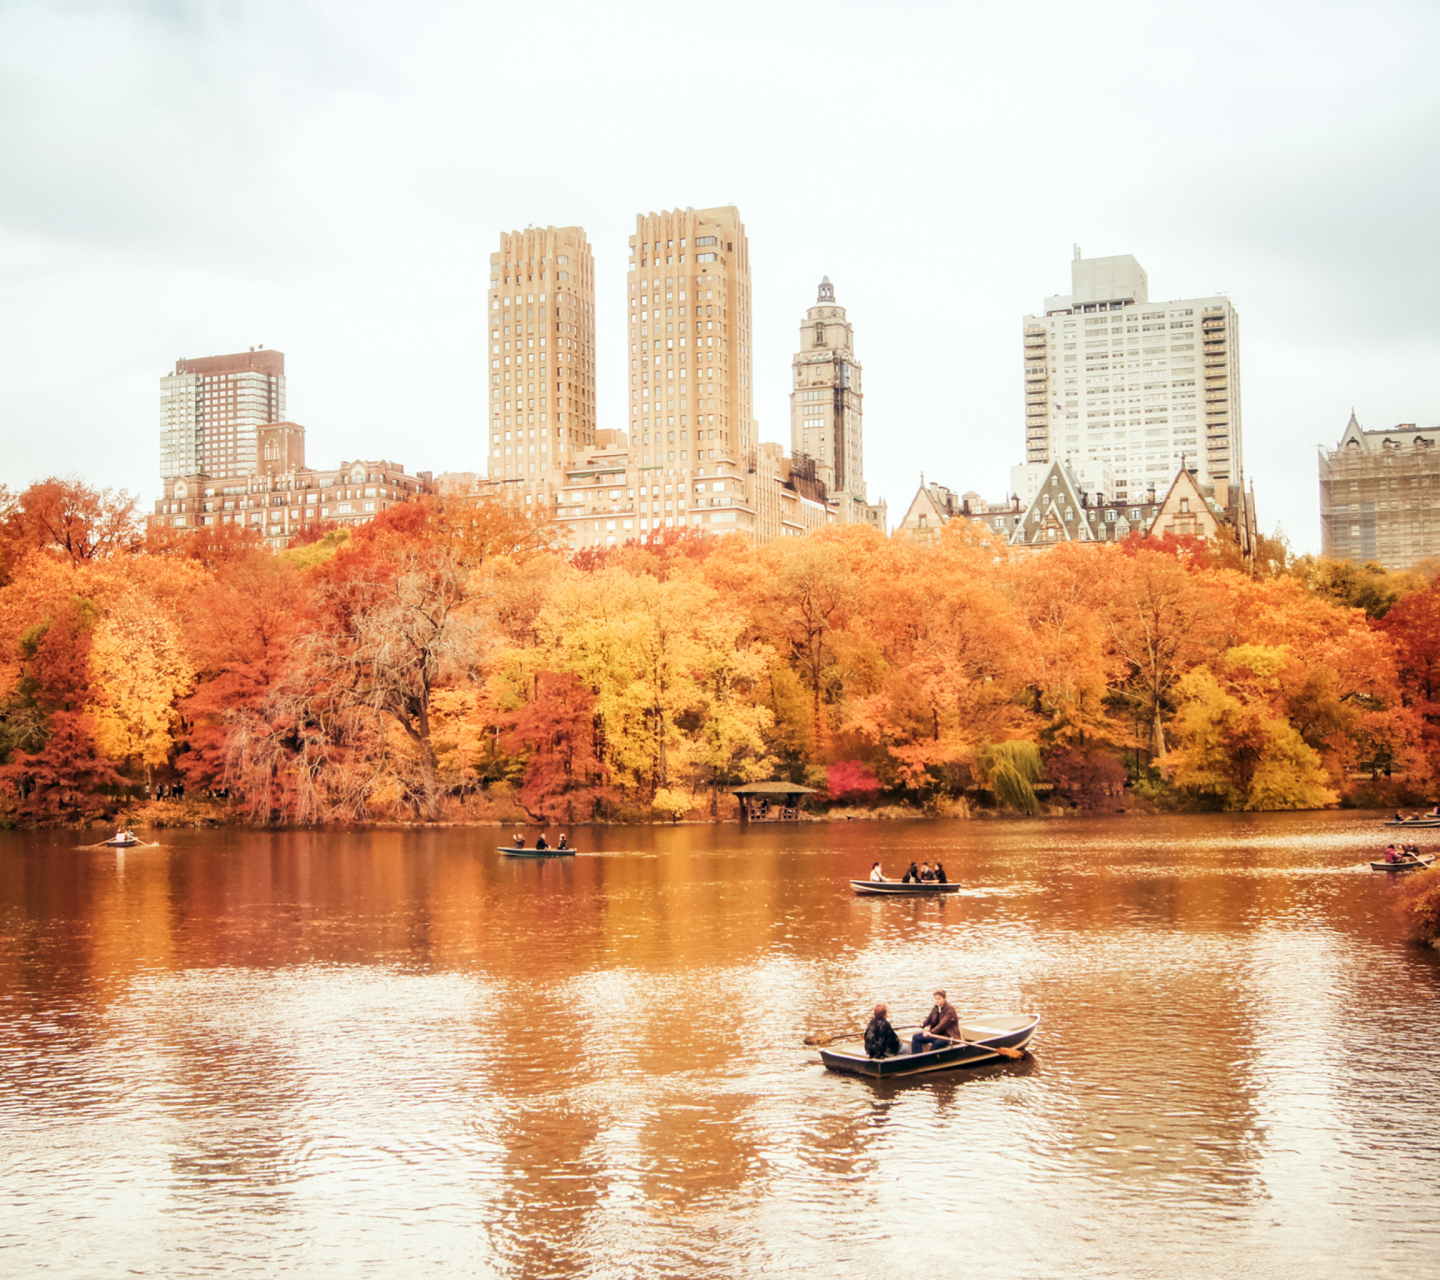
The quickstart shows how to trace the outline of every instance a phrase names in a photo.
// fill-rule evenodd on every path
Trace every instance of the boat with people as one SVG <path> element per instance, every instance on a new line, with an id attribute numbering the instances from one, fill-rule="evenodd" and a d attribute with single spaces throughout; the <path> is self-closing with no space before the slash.
<path id="1" fill-rule="evenodd" d="M 851 879 L 850 883 L 857 895 L 864 896 L 932 896 L 958 893 L 962 886 L 958 882 L 873 880 L 869 879 Z"/>
<path id="2" fill-rule="evenodd" d="M 143 844 L 130 830 L 119 830 L 111 837 L 99 843 L 98 847 L 126 848 L 139 847 Z"/>
<path id="3" fill-rule="evenodd" d="M 819 1048 L 822 1063 L 828 1070 L 880 1079 L 893 1078 L 943 1070 L 981 1066 L 1016 1056 L 1015 1051 L 1024 1051 L 1033 1038 L 1040 1019 L 1038 1015 L 1020 1014 L 982 1014 L 959 1025 L 960 1037 L 943 1046 L 913 1052 L 910 1043 L 901 1039 L 899 1053 L 879 1058 L 869 1057 L 857 1034 L 856 1043 L 847 1047 L 823 1046 Z"/>
<path id="4" fill-rule="evenodd" d="M 540 858 L 571 857 L 576 854 L 576 849 L 568 847 L 545 847 L 541 848 L 517 846 L 499 846 L 498 851 L 504 856 L 510 858 Z"/>
<path id="5" fill-rule="evenodd" d="M 1427 868 L 1436 861 L 1437 854 L 1404 854 L 1391 859 L 1370 862 L 1370 868 L 1375 871 L 1392 873 Z"/>
<path id="6" fill-rule="evenodd" d="M 1394 817 L 1386 820 L 1383 825 L 1387 827 L 1420 828 L 1435 828 L 1440 827 L 1440 812 L 1432 811 L 1422 814 L 1413 814 L 1407 817 L 1397 812 Z"/>

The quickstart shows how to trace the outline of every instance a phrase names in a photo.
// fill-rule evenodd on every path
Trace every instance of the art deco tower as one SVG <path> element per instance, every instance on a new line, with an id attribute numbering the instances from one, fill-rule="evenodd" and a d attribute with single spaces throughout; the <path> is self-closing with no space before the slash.
<path id="1" fill-rule="evenodd" d="M 628 427 L 631 450 L 641 465 L 679 466 L 703 460 L 728 458 L 752 471 L 756 452 L 756 427 L 752 416 L 751 305 L 748 241 L 736 207 L 702 208 L 638 215 L 627 278 L 630 409 Z"/>
<path id="2" fill-rule="evenodd" d="M 817 301 L 808 311 L 801 328 L 801 344 L 793 360 L 792 421 L 791 455 L 815 460 L 817 475 L 832 492 L 851 494 L 863 503 L 867 499 L 863 471 L 863 455 L 861 366 L 853 357 L 853 331 L 844 308 L 836 305 L 833 285 L 826 276 L 819 286 Z"/>
<path id="3" fill-rule="evenodd" d="M 560 481 L 563 468 L 573 464 L 595 441 L 596 407 L 593 257 L 583 228 L 550 226 L 502 234 L 500 250 L 491 255 L 489 302 L 489 478 L 539 490 Z"/>

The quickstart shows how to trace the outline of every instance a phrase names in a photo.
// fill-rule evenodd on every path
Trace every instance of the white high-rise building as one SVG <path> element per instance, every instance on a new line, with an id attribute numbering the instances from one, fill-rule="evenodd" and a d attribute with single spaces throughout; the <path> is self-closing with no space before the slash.
<path id="1" fill-rule="evenodd" d="M 186 476 L 243 474 L 255 460 L 256 432 L 263 425 L 285 419 L 286 389 L 283 352 L 261 348 L 237 354 L 177 360 L 174 373 L 160 377 L 160 478 L 168 480 Z"/>
<path id="2" fill-rule="evenodd" d="M 1085 259 L 1076 247 L 1070 294 L 1045 298 L 1044 314 L 1025 316 L 1026 463 L 1049 462 L 1058 458 L 1099 461 L 1111 470 L 1116 496 L 1135 496 L 1150 485 L 1168 486 L 1183 458 L 1202 484 L 1220 480 L 1241 483 L 1242 468 L 1238 316 L 1227 297 L 1217 296 L 1151 303 L 1146 273 L 1131 255 Z"/>

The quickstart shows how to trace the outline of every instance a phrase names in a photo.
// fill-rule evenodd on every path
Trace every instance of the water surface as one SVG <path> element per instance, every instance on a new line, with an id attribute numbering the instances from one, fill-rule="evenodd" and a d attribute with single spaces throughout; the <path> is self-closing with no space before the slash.
<path id="1" fill-rule="evenodd" d="M 850 1276 L 1308 1276 L 1429 1274 L 1440 1256 L 1440 1197 L 1433 1175 L 1440 1139 L 1440 957 L 1403 939 L 1389 881 L 1363 866 L 1382 841 L 1376 815 L 1331 814 L 580 830 L 581 857 L 541 864 L 500 860 L 498 830 L 161 833 L 162 847 L 124 852 L 78 848 L 74 833 L 0 834 L 0 1273 L 68 1277 L 322 1274 L 647 1277 Z M 962 1010 L 1034 1011 L 1044 1018 L 1031 1062 L 885 1084 L 830 1075 L 800 1042 L 806 1031 L 857 1026 L 878 998 L 903 1022 L 922 1015 L 935 984 Z M 944 902 L 855 899 L 846 883 L 879 855 L 896 874 L 908 860 L 940 857 L 965 890 Z"/>

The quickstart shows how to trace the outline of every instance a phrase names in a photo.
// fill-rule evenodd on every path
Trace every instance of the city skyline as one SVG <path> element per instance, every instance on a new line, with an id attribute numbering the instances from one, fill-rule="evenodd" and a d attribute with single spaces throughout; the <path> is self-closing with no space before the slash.
<path id="1" fill-rule="evenodd" d="M 596 249 L 596 319 L 628 302 L 625 264 L 610 252 L 633 232 L 635 210 L 734 203 L 750 227 L 754 405 L 760 440 L 787 442 L 795 323 L 826 274 L 863 331 L 869 496 L 903 503 L 924 469 L 998 494 L 1022 449 L 1023 401 L 1013 323 L 1048 292 L 1073 242 L 1098 255 L 1133 253 L 1171 293 L 1230 294 L 1245 317 L 1246 478 L 1254 479 L 1267 533 L 1280 522 L 1298 550 L 1319 550 L 1318 494 L 1294 477 L 1354 407 L 1366 424 L 1440 423 L 1440 323 L 1425 304 L 1440 271 L 1426 228 L 1435 174 L 1401 157 L 1426 154 L 1436 115 L 1421 73 L 1440 50 L 1440 15 L 1419 6 L 1282 11 L 1224 10 L 1196 23 L 1158 12 L 1045 16 L 911 10 L 855 16 L 842 35 L 775 11 L 706 37 L 752 87 L 713 137 L 683 113 L 663 117 L 637 146 L 641 91 L 594 61 L 617 37 L 614 18 L 570 10 L 549 59 L 553 86 L 527 126 L 538 134 L 586 119 L 591 143 L 542 155 L 501 129 L 503 103 L 526 89 L 529 62 L 500 61 L 477 82 L 473 60 L 525 35 L 516 15 L 436 7 L 424 24 L 348 23 L 306 4 L 187 22 L 153 11 L 110 11 L 83 23 L 31 8 L 0 15 L 0 55 L 27 125 L 4 142 L 0 404 L 5 484 L 72 472 L 155 497 L 154 382 L 182 352 L 278 348 L 302 363 L 285 412 L 308 427 L 316 456 L 393 453 L 397 428 L 414 466 L 483 471 L 473 437 L 489 406 L 477 359 L 486 346 L 488 262 L 502 231 L 529 223 L 582 224 Z M 788 60 L 800 37 L 835 79 L 851 84 L 844 193 L 826 197 L 798 168 L 794 135 L 808 107 Z M 626 421 L 627 336 L 597 334 L 597 419 L 603 425 Z M 672 47 L 641 23 L 628 35 L 627 66 Z M 919 212 L 926 235 L 900 251 L 895 229 Z M 1011 112 L 993 111 L 1017 76 L 1029 87 Z"/>

